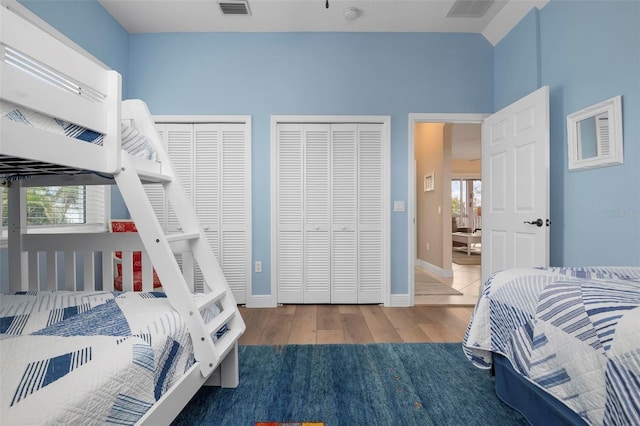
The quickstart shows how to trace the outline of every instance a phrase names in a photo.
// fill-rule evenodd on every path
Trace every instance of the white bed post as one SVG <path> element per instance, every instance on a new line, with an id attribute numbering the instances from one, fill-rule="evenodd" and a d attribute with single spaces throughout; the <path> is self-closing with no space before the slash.
<path id="1" fill-rule="evenodd" d="M 28 290 L 28 272 L 27 254 L 23 249 L 23 241 L 22 237 L 26 230 L 26 191 L 22 186 L 20 181 L 18 180 L 7 183 L 8 197 L 8 253 L 9 275 L 9 288 L 11 292 L 24 291 Z"/>

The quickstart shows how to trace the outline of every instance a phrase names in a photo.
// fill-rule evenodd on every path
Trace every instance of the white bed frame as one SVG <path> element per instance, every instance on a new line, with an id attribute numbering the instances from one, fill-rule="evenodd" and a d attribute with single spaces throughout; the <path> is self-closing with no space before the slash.
<path id="1" fill-rule="evenodd" d="M 90 171 L 98 174 L 46 173 L 23 180 L 7 181 L 9 211 L 8 244 L 10 291 L 33 290 L 94 290 L 97 284 L 94 279 L 96 269 L 95 260 L 102 257 L 102 290 L 113 290 L 113 254 L 117 249 L 123 252 L 122 265 L 130 265 L 132 251 L 143 251 L 143 292 L 153 289 L 152 264 L 155 269 L 170 303 L 186 322 L 191 335 L 196 363 L 142 418 L 138 424 L 153 425 L 170 423 L 202 385 L 237 386 L 239 381 L 237 343 L 245 328 L 235 300 L 192 207 L 161 143 L 146 105 L 139 100 L 121 101 L 121 76 L 80 53 L 3 4 L 0 10 L 0 99 L 71 122 L 103 134 L 105 143 L 101 146 L 58 135 L 36 128 L 3 120 L 0 130 L 0 161 L 6 164 L 15 159 L 34 160 L 42 171 L 49 165 L 63 166 L 71 171 Z M 95 184 L 117 184 L 139 233 L 115 233 L 32 234 L 26 231 L 25 186 Z M 160 182 L 168 198 L 185 233 L 165 235 L 144 190 L 143 183 Z M 121 150 L 121 120 L 127 120 L 156 144 L 158 162 L 136 158 Z M 192 296 L 194 264 L 202 271 L 206 296 L 197 304 Z M 213 303 L 222 305 L 222 313 L 205 325 L 200 309 Z M 123 288 L 132 291 L 132 272 L 123 267 Z M 57 264 L 60 253 L 64 253 L 64 280 L 58 280 Z M 225 324 L 230 329 L 214 343 L 212 334 Z M 83 277 L 76 277 L 76 262 L 83 262 Z M 42 261 L 46 261 L 45 283 L 40 281 Z M 183 275 L 174 252 L 182 252 Z"/>

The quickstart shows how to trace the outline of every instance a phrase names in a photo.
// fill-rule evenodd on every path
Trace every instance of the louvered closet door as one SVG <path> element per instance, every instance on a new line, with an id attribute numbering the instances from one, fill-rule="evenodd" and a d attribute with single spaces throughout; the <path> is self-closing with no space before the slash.
<path id="1" fill-rule="evenodd" d="M 193 129 L 191 124 L 170 123 L 165 125 L 165 138 L 168 149 L 168 154 L 172 161 L 175 171 L 181 182 L 188 197 L 193 200 L 192 194 L 193 184 Z M 167 220 L 167 231 L 171 232 L 182 231 L 173 209 L 169 201 Z"/>
<path id="2" fill-rule="evenodd" d="M 150 183 L 143 186 L 154 211 L 163 229 L 166 229 L 166 207 L 164 193 L 161 183 Z M 165 149 L 167 145 L 165 139 L 166 132 L 164 123 L 156 125 L 156 129 Z"/>
<path id="3" fill-rule="evenodd" d="M 304 237 L 304 280 L 303 303 L 331 303 L 331 292 L 330 283 L 331 279 L 330 234 L 330 152 L 330 126 L 326 124 L 306 124 L 304 128 L 304 208 L 305 212 Z"/>
<path id="4" fill-rule="evenodd" d="M 246 292 L 250 285 L 251 250 L 250 231 L 251 226 L 250 189 L 250 142 L 245 123 L 166 123 L 158 125 L 166 141 L 169 155 L 187 194 L 192 200 L 198 217 L 208 241 L 221 267 L 238 303 L 246 303 Z M 167 212 L 167 231 L 172 232 L 180 231 L 179 224 L 171 206 L 165 208 Z M 196 268 L 196 290 L 203 290 L 203 278 L 199 268 Z"/>
<path id="5" fill-rule="evenodd" d="M 194 175 L 195 210 L 206 237 L 216 257 L 220 264 L 219 235 L 219 229 L 220 221 L 219 217 L 220 195 L 219 163 L 220 159 L 219 153 L 220 147 L 220 124 L 203 123 L 194 125 L 189 123 L 194 135 L 194 143 L 193 147 L 194 157 L 194 167 L 192 168 Z M 203 291 L 203 277 L 199 267 L 196 267 L 196 291 Z"/>
<path id="6" fill-rule="evenodd" d="M 276 244 L 275 263 L 279 303 L 382 303 L 386 275 L 386 250 L 384 201 L 385 185 L 385 143 L 382 124 L 278 124 L 276 147 Z"/>
<path id="7" fill-rule="evenodd" d="M 276 224 L 277 241 L 276 246 L 275 261 L 279 303 L 303 303 L 303 285 L 304 281 L 303 270 L 303 137 L 302 126 L 295 124 L 279 124 L 277 128 L 276 147 L 276 211 L 277 215 Z"/>
<path id="8" fill-rule="evenodd" d="M 358 303 L 379 303 L 383 301 L 383 288 L 385 277 L 384 205 L 384 157 L 382 124 L 358 124 L 358 143 L 359 147 L 358 170 L 358 270 L 359 279 Z"/>
<path id="9" fill-rule="evenodd" d="M 331 167 L 332 187 L 331 273 L 331 303 L 358 303 L 358 277 L 357 270 L 358 258 L 357 233 L 357 124 L 332 124 L 331 132 L 332 163 Z"/>
<path id="10" fill-rule="evenodd" d="M 244 124 L 221 124 L 220 128 L 221 134 L 220 166 L 221 216 L 221 254 L 219 258 L 223 271 L 236 299 L 237 303 L 246 303 L 246 290 L 251 272 L 249 231 L 250 223 L 250 194 L 248 190 L 250 186 L 250 176 L 248 168 L 248 146 Z"/>

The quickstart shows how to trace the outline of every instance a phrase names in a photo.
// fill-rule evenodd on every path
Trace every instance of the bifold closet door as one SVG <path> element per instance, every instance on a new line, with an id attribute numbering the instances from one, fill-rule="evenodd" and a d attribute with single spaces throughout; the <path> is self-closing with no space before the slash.
<path id="1" fill-rule="evenodd" d="M 275 264 L 279 303 L 382 303 L 386 271 L 385 262 L 387 254 L 384 229 L 384 189 L 385 179 L 383 126 L 379 124 L 281 124 L 277 126 L 275 167 L 276 243 Z"/>
<path id="2" fill-rule="evenodd" d="M 278 126 L 277 168 L 278 193 L 276 198 L 277 222 L 277 255 L 278 303 L 330 303 L 330 215 L 329 137 L 329 126 L 325 124 L 291 125 L 284 124 Z"/>
<path id="3" fill-rule="evenodd" d="M 250 161 L 249 143 L 244 124 L 229 123 L 220 125 L 221 144 L 219 153 L 220 159 L 219 168 L 220 186 L 219 209 L 221 214 L 219 228 L 221 235 L 219 260 L 224 274 L 233 293 L 237 303 L 246 303 L 246 293 L 251 275 L 251 252 L 250 229 L 251 225 Z"/>
<path id="4" fill-rule="evenodd" d="M 330 284 L 331 280 L 330 237 L 330 135 L 329 126 L 325 124 L 305 124 L 303 128 L 304 174 L 303 186 L 304 208 L 304 276 L 303 303 L 328 303 L 332 302 Z"/>
<path id="5" fill-rule="evenodd" d="M 358 303 L 383 303 L 383 291 L 387 273 L 385 266 L 386 262 L 388 242 L 385 241 L 384 189 L 385 183 L 385 157 L 383 127 L 379 124 L 358 124 L 358 197 Z"/>
<path id="6" fill-rule="evenodd" d="M 246 303 L 246 290 L 250 281 L 251 266 L 250 233 L 250 176 L 248 168 L 250 151 L 245 123 L 161 123 L 156 126 L 167 147 L 169 155 L 185 190 L 194 204 L 195 210 L 208 241 L 211 246 L 238 303 Z M 181 230 L 172 208 L 164 199 L 161 191 L 153 207 L 157 204 L 164 207 L 166 228 L 168 232 L 176 232 Z M 203 279 L 200 270 L 196 268 L 196 290 L 203 290 Z M 155 197 L 155 188 L 150 189 Z"/>
<path id="7" fill-rule="evenodd" d="M 220 265 L 222 266 L 220 244 L 220 169 L 219 165 L 220 161 L 220 148 L 221 130 L 219 124 L 211 123 L 201 123 L 197 124 L 181 124 L 185 126 L 190 126 L 194 136 L 192 152 L 193 160 L 190 172 L 193 176 L 193 183 L 195 196 L 193 201 L 196 213 L 209 243 Z M 203 278 L 199 267 L 196 267 L 195 283 L 197 292 L 203 290 Z"/>
<path id="8" fill-rule="evenodd" d="M 144 187 L 146 193 L 154 211 L 163 229 L 166 229 L 166 212 L 167 208 L 165 200 L 163 188 L 161 183 L 155 183 L 151 184 L 145 184 Z M 166 132 L 164 124 L 156 124 L 156 129 L 161 142 L 166 151 L 167 147 L 165 137 Z M 114 188 L 118 188 L 115 185 Z"/>
<path id="9" fill-rule="evenodd" d="M 332 124 L 331 129 L 331 137 L 332 159 L 331 166 L 332 188 L 331 195 L 332 201 L 331 254 L 331 303 L 358 303 L 358 269 L 357 214 L 358 203 L 357 194 L 357 159 L 358 149 L 357 138 L 358 124 Z"/>
<path id="10" fill-rule="evenodd" d="M 279 124 L 277 128 L 275 161 L 276 175 L 276 192 L 275 196 L 276 210 L 276 246 L 275 261 L 279 303 L 303 303 L 304 265 L 304 258 L 303 227 L 304 223 L 303 198 L 303 152 L 303 126 L 296 124 Z"/>

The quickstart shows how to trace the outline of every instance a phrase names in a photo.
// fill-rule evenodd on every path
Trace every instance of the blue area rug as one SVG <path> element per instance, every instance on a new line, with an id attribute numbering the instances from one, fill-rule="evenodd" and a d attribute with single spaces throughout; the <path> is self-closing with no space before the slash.
<path id="1" fill-rule="evenodd" d="M 528 425 L 523 417 L 500 401 L 494 392 L 494 384 L 487 371 L 474 368 L 463 354 L 460 343 L 439 344 L 425 343 L 420 344 L 318 345 L 260 346 L 239 346 L 240 386 L 235 389 L 204 387 L 197 393 L 175 421 L 173 425 L 254 425 L 258 422 L 324 422 L 326 426 L 344 425 Z"/>

